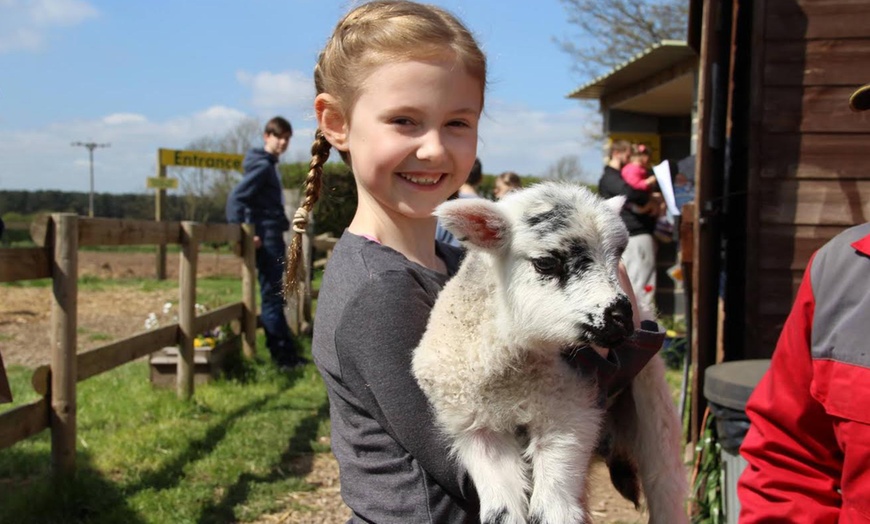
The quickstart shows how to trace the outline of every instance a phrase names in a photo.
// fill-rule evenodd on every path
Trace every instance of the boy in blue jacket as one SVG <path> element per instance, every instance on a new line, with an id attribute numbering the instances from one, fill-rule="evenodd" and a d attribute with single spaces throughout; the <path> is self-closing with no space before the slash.
<path id="1" fill-rule="evenodd" d="M 252 223 L 255 227 L 256 262 L 261 296 L 261 319 L 272 360 L 282 371 L 304 364 L 305 360 L 298 355 L 296 345 L 284 315 L 283 279 L 286 251 L 286 245 L 282 234 L 289 229 L 289 222 L 284 211 L 283 192 L 280 176 L 276 166 L 280 155 L 286 151 L 292 135 L 291 123 L 282 117 L 276 116 L 266 123 L 263 136 L 264 144 L 263 148 L 253 148 L 248 151 L 243 161 L 244 177 L 229 195 L 226 206 L 226 214 L 228 223 Z"/>

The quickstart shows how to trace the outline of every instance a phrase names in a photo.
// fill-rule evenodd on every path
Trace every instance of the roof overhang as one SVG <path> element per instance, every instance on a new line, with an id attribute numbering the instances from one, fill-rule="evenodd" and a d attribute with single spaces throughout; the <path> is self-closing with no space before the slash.
<path id="1" fill-rule="evenodd" d="M 644 113 L 663 115 L 682 115 L 691 114 L 694 98 L 695 70 L 697 66 L 697 54 L 686 42 L 666 40 L 643 51 L 627 62 L 615 68 L 610 72 L 593 80 L 569 94 L 567 98 L 599 100 L 603 109 L 616 109 Z"/>

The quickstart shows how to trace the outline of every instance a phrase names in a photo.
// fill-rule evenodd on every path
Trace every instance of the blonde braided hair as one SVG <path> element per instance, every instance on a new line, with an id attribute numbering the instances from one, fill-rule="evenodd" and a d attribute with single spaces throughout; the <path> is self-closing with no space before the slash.
<path id="1" fill-rule="evenodd" d="M 300 262 L 302 251 L 302 235 L 306 233 L 310 214 L 319 198 L 322 185 L 323 166 L 330 156 L 331 145 L 319 129 L 315 133 L 315 137 L 311 149 L 312 156 L 308 173 L 304 183 L 304 197 L 300 207 L 296 210 L 292 223 L 293 236 L 288 247 L 287 265 L 285 279 L 285 296 L 292 296 L 296 293 L 300 281 L 303 276 L 302 272 L 303 266 Z"/>

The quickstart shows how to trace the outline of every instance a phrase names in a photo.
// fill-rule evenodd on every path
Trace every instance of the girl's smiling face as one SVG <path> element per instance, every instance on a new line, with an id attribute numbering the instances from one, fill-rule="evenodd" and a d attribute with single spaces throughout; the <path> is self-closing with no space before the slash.
<path id="1" fill-rule="evenodd" d="M 359 192 L 359 205 L 357 213 L 370 212 L 385 219 L 384 213 L 393 220 L 402 217 L 417 219 L 431 216 L 435 207 L 444 201 L 462 185 L 471 169 L 476 156 L 478 123 L 482 111 L 483 89 L 480 81 L 467 73 L 460 63 L 454 60 L 438 60 L 424 61 L 410 60 L 389 63 L 374 67 L 364 81 L 348 118 L 340 117 L 340 123 L 333 119 L 331 127 L 327 134 L 336 149 L 349 152 Z"/>

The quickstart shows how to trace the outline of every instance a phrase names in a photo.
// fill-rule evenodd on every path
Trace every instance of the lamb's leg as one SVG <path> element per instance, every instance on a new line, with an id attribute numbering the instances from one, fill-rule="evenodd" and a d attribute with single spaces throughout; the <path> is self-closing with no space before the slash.
<path id="1" fill-rule="evenodd" d="M 603 438 L 599 442 L 597 452 L 605 458 L 613 485 L 624 498 L 633 503 L 636 509 L 641 509 L 641 488 L 637 467 L 632 448 L 634 440 L 637 435 L 637 418 L 631 385 L 619 393 L 608 408 Z M 620 425 L 619 431 L 615 430 L 614 425 L 617 420 Z"/>
<path id="2" fill-rule="evenodd" d="M 632 415 L 624 413 L 614 414 L 616 438 L 624 443 L 629 439 L 632 444 L 632 454 L 636 460 L 649 513 L 651 524 L 681 524 L 689 522 L 684 506 L 688 492 L 687 474 L 682 462 L 681 444 L 682 440 L 681 425 L 665 378 L 664 363 L 660 357 L 654 357 L 633 380 L 632 392 L 635 408 L 636 435 L 620 435 L 619 417 Z"/>
<path id="3" fill-rule="evenodd" d="M 454 449 L 459 460 L 465 467 L 474 482 L 480 501 L 480 517 L 482 524 L 525 524 L 527 520 L 528 467 L 523 460 L 521 451 L 515 435 L 480 429 L 459 436 L 454 442 Z"/>
<path id="4" fill-rule="evenodd" d="M 540 431 L 530 431 L 530 440 L 527 452 L 532 466 L 533 484 L 530 506 L 530 522 L 542 524 L 585 524 L 591 522 L 586 506 L 586 484 L 591 457 L 594 451 L 600 427 L 601 413 L 598 409 L 575 409 L 571 419 L 555 418 L 551 420 L 563 422 L 557 427 L 544 428 Z"/>

